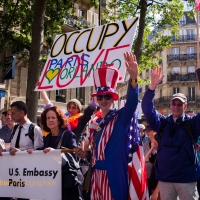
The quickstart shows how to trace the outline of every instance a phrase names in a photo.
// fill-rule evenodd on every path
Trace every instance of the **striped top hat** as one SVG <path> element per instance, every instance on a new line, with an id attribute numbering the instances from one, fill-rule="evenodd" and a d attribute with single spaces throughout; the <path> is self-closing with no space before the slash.
<path id="1" fill-rule="evenodd" d="M 118 100 L 118 94 L 115 92 L 119 75 L 118 74 L 118 70 L 113 68 L 107 67 L 102 67 L 95 70 L 93 75 L 94 79 L 94 84 L 96 91 L 96 93 L 94 93 L 90 96 L 94 97 L 98 95 L 111 94 L 112 94 L 114 100 Z"/>

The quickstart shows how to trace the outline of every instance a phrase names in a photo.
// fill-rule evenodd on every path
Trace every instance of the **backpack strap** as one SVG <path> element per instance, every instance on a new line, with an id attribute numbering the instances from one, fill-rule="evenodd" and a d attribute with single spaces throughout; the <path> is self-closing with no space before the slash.
<path id="1" fill-rule="evenodd" d="M 190 123 L 189 120 L 187 120 L 182 123 L 182 124 L 186 132 L 187 132 L 191 139 L 194 145 L 196 145 L 196 143 L 194 139 L 192 128 Z"/>
<path id="2" fill-rule="evenodd" d="M 29 127 L 28 134 L 30 139 L 31 139 L 33 143 L 34 145 L 34 129 L 36 125 L 35 123 L 31 123 Z"/>
<path id="3" fill-rule="evenodd" d="M 167 120 L 163 121 L 165 122 L 160 126 L 158 133 L 157 131 L 158 139 L 160 140 L 163 134 L 165 128 L 167 124 Z"/>
<path id="4" fill-rule="evenodd" d="M 10 137 L 10 143 L 13 138 L 17 128 L 18 128 L 19 124 L 16 124 L 13 128 L 13 130 Z"/>

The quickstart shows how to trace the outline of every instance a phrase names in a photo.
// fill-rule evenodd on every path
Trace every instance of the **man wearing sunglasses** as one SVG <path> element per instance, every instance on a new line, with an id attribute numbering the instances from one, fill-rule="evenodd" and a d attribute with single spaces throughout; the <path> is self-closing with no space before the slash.
<path id="1" fill-rule="evenodd" d="M 187 99 L 185 95 L 181 93 L 174 94 L 170 102 L 171 115 L 165 116 L 157 112 L 154 107 L 153 103 L 153 99 L 155 94 L 155 90 L 157 86 L 162 80 L 164 76 L 160 67 L 155 67 L 151 72 L 151 82 L 148 89 L 145 94 L 142 101 L 142 108 L 146 118 L 153 130 L 157 132 L 159 138 L 158 142 L 157 159 L 155 167 L 156 177 L 159 182 L 161 199 L 164 200 L 176 200 L 178 195 L 180 200 L 185 199 L 189 200 L 198 199 L 196 184 L 200 177 L 200 167 L 196 156 L 195 145 L 200 134 L 200 112 L 192 117 L 184 113 L 187 107 Z M 186 128 L 186 122 L 190 126 L 192 130 L 191 135 Z"/>

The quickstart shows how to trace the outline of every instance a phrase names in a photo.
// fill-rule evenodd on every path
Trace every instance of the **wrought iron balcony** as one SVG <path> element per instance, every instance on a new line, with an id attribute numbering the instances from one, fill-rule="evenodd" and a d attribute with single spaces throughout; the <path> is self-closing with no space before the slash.
<path id="1" fill-rule="evenodd" d="M 66 17 L 66 25 L 73 27 L 77 29 L 89 28 L 93 27 L 97 26 L 89 22 L 82 17 L 78 17 L 73 15 L 67 14 Z"/>
<path id="2" fill-rule="evenodd" d="M 196 41 L 196 35 L 194 34 L 190 34 L 192 35 L 179 35 L 178 37 L 172 36 L 172 42 L 174 43 L 183 42 L 187 42 Z"/>
<path id="3" fill-rule="evenodd" d="M 181 75 L 183 74 L 179 75 L 181 74 L 173 74 L 167 75 L 167 80 L 168 82 L 177 81 L 197 81 L 196 76 L 196 74 L 194 73 L 191 73 L 187 74 Z"/>
<path id="4" fill-rule="evenodd" d="M 163 104 L 161 105 L 166 104 L 168 105 L 169 104 L 171 99 L 172 99 L 172 96 L 163 96 L 165 97 L 161 97 L 154 100 L 154 105 L 160 105 Z M 190 97 L 187 96 L 187 99 L 189 103 L 199 103 L 200 101 L 200 96 L 196 96 Z"/>
<path id="5" fill-rule="evenodd" d="M 180 61 L 193 60 L 197 60 L 197 54 L 195 53 L 191 54 L 179 54 L 171 55 L 167 55 L 167 61 L 169 62 L 176 61 Z"/>
<path id="6" fill-rule="evenodd" d="M 172 97 L 170 96 L 166 96 L 162 97 L 159 98 L 155 99 L 154 98 L 154 103 L 155 105 L 164 104 L 169 104 Z"/>

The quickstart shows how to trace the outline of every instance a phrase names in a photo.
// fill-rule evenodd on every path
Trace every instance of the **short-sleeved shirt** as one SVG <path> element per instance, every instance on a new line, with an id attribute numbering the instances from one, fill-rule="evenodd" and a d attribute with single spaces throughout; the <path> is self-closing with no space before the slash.
<path id="1" fill-rule="evenodd" d="M 10 143 L 11 136 L 12 132 L 13 129 L 11 128 L 10 130 L 9 127 L 6 125 L 5 125 L 1 127 L 0 130 L 0 138 L 4 140 L 5 143 Z"/>
<path id="2" fill-rule="evenodd" d="M 33 148 L 37 149 L 38 148 L 42 148 L 43 146 L 43 134 L 40 127 L 39 126 L 35 126 L 34 129 L 34 144 L 33 142 L 30 138 L 28 134 L 27 134 L 29 130 L 29 125 L 30 127 L 31 122 L 29 119 L 23 126 L 23 128 L 21 130 L 21 134 L 19 142 L 19 149 L 22 151 Z M 19 126 L 18 126 L 13 137 L 11 141 L 11 148 L 15 148 L 15 146 L 17 138 L 19 131 Z"/>

